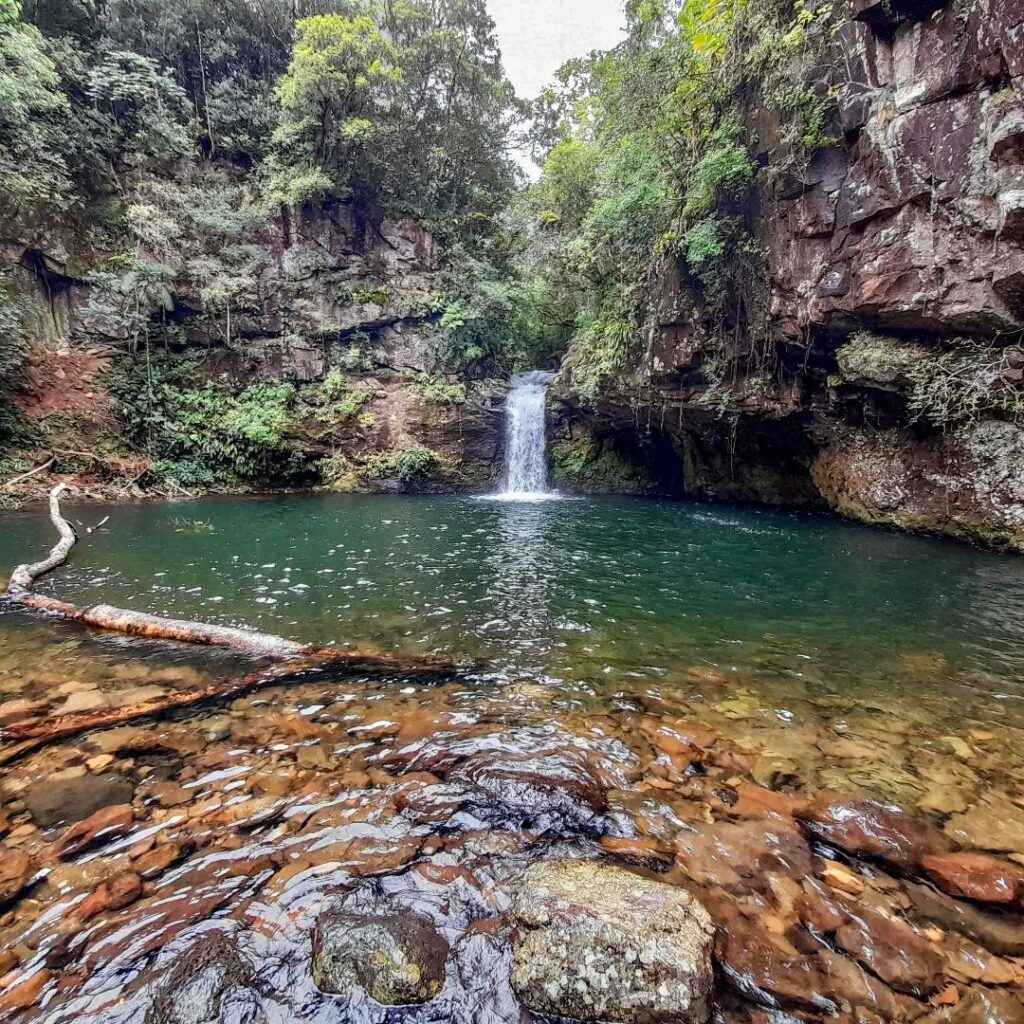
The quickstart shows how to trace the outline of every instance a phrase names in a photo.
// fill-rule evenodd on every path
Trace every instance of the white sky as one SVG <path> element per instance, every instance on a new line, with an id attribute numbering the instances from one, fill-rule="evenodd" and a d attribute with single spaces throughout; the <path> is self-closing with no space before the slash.
<path id="1" fill-rule="evenodd" d="M 533 98 L 551 81 L 556 70 L 570 58 L 585 55 L 595 49 L 608 49 L 620 41 L 623 35 L 625 20 L 621 0 L 487 0 L 488 9 L 495 23 L 506 74 L 521 98 Z M 529 174 L 532 169 L 532 162 L 524 155 L 521 162 Z"/>

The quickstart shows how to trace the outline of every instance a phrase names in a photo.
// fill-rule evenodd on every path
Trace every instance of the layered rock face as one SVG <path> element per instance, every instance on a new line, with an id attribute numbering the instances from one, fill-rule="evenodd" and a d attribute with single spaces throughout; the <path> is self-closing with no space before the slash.
<path id="1" fill-rule="evenodd" d="M 271 484 L 322 484 L 345 490 L 407 490 L 482 491 L 490 489 L 500 472 L 504 385 L 491 381 L 448 381 L 437 372 L 433 348 L 435 313 L 430 305 L 440 291 L 438 247 L 429 232 L 412 221 L 385 221 L 378 227 L 358 223 L 349 207 L 336 203 L 317 210 L 296 211 L 263 224 L 250 240 L 260 266 L 250 285 L 233 299 L 230 312 L 212 313 L 201 295 L 175 289 L 166 317 L 170 327 L 157 349 L 186 355 L 197 364 L 196 387 L 206 380 L 235 393 L 257 382 L 286 380 L 297 385 L 297 400 L 283 439 L 287 455 Z M 84 250 L 69 233 L 64 238 L 48 234 L 5 245 L 0 256 L 17 268 L 18 290 L 29 317 L 30 350 L 25 386 L 11 397 L 23 415 L 42 431 L 42 449 L 122 450 L 116 403 L 107 396 L 104 372 L 123 358 L 128 339 L 96 312 L 96 295 L 86 279 L 87 270 L 102 264 L 102 253 Z M 102 491 L 124 462 L 124 477 L 137 478 L 146 461 L 141 457 L 82 466 L 74 481 L 81 489 Z M 317 391 L 333 373 L 335 380 L 333 400 L 325 404 Z M 410 474 L 401 459 L 410 452 L 421 460 Z M 45 487 L 44 477 L 25 484 Z"/>
<path id="2" fill-rule="evenodd" d="M 726 374 L 712 372 L 710 333 L 702 322 L 699 289 L 683 267 L 670 267 L 655 298 L 657 326 L 636 375 L 621 377 L 589 408 L 568 391 L 554 411 L 564 482 L 589 489 L 596 458 L 611 489 L 684 493 L 691 496 L 827 506 L 858 519 L 970 538 L 1024 551 L 1024 393 L 1024 351 L 1019 346 L 1024 323 L 1024 8 L 1014 0 L 851 0 L 836 7 L 833 38 L 818 40 L 832 79 L 818 83 L 837 97 L 836 145 L 816 151 L 804 165 L 784 152 L 779 125 L 763 110 L 751 110 L 748 124 L 761 168 L 749 216 L 765 262 L 759 316 L 726 343 Z"/>

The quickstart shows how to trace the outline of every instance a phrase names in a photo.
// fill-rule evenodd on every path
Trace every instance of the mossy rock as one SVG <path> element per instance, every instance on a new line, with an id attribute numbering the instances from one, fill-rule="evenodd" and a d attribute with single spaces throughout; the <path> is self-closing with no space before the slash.
<path id="1" fill-rule="evenodd" d="M 646 468 L 630 461 L 609 442 L 599 440 L 589 433 L 580 433 L 574 437 L 561 440 L 552 445 L 550 456 L 552 478 L 555 485 L 584 493 L 626 494 L 647 492 L 653 488 L 654 481 Z"/>

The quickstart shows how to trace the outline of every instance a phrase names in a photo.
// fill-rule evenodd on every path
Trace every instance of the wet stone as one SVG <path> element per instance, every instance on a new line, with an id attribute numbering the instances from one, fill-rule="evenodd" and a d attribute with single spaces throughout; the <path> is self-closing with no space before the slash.
<path id="1" fill-rule="evenodd" d="M 805 839 L 792 823 L 780 820 L 771 822 L 753 821 L 734 824 L 720 822 L 693 832 L 680 832 L 676 839 L 676 861 L 688 878 L 700 885 L 719 886 L 729 891 L 744 892 L 764 885 L 766 872 L 781 872 L 792 878 L 802 878 L 811 872 L 811 854 Z"/>
<path id="2" fill-rule="evenodd" d="M 28 854 L 22 851 L 0 852 L 0 904 L 9 902 L 19 894 L 28 882 L 31 875 L 31 863 Z"/>
<path id="3" fill-rule="evenodd" d="M 846 902 L 847 921 L 835 931 L 836 943 L 894 989 L 916 996 L 925 996 L 939 989 L 942 979 L 943 957 L 920 934 L 903 921 L 864 906 L 852 906 Z"/>
<path id="4" fill-rule="evenodd" d="M 1015 993 L 993 989 L 974 988 L 966 993 L 955 1005 L 941 1009 L 922 1019 L 922 1024 L 1024 1024 L 1024 1003 Z"/>
<path id="5" fill-rule="evenodd" d="M 956 846 L 947 836 L 929 824 L 915 818 L 896 806 L 871 801 L 823 798 L 815 801 L 794 813 L 805 829 L 815 839 L 853 855 L 876 858 L 904 871 L 914 870 L 924 856 L 949 852 Z"/>
<path id="6" fill-rule="evenodd" d="M 121 910 L 137 900 L 142 893 L 142 878 L 136 873 L 126 872 L 99 887 L 81 904 L 76 909 L 76 915 L 84 920 L 102 912 Z"/>
<path id="7" fill-rule="evenodd" d="M 1024 809 L 1006 800 L 992 800 L 976 804 L 964 813 L 954 815 L 946 824 L 945 831 L 957 841 L 965 845 L 993 852 L 1009 852 L 1024 853 Z"/>
<path id="8" fill-rule="evenodd" d="M 252 978 L 251 968 L 234 947 L 229 937 L 220 934 L 207 937 L 179 956 L 170 970 L 165 973 L 166 980 L 145 1018 L 145 1024 L 212 1024 L 221 1020 L 221 1005 L 225 996 L 232 988 L 249 986 Z"/>
<path id="9" fill-rule="evenodd" d="M 97 811 L 110 805 L 130 803 L 133 795 L 133 788 L 130 782 L 122 776 L 114 774 L 102 774 L 70 779 L 43 782 L 30 786 L 23 798 L 33 819 L 40 827 L 47 828 L 66 823 L 81 821 Z"/>
<path id="10" fill-rule="evenodd" d="M 313 940 L 312 972 L 315 984 L 323 992 L 352 996 L 359 989 L 383 1005 L 395 1006 L 425 1003 L 437 995 L 444 983 L 448 945 L 427 919 L 411 914 L 388 917 L 370 917 L 345 913 L 329 913 L 318 918 Z"/>
<path id="11" fill-rule="evenodd" d="M 610 1021 L 627 1024 L 688 1024 L 708 1019 L 712 983 L 711 954 L 714 926 L 705 909 L 683 889 L 644 878 L 625 870 L 589 861 L 542 861 L 529 866 L 513 902 L 512 919 L 518 930 L 511 983 L 523 1005 L 537 1012 L 589 1021 Z"/>
<path id="12" fill-rule="evenodd" d="M 607 808 L 607 789 L 583 760 L 568 752 L 552 753 L 546 755 L 512 758 L 504 756 L 499 759 L 487 756 L 473 758 L 450 774 L 450 781 L 464 784 L 469 790 L 469 809 L 483 820 L 501 827 L 529 828 L 536 831 L 583 832 L 602 836 L 608 829 L 608 822 L 602 813 Z"/>
<path id="13" fill-rule="evenodd" d="M 131 827 L 134 817 L 131 804 L 104 807 L 87 818 L 74 824 L 64 831 L 54 845 L 54 853 L 58 858 L 67 859 L 98 842 L 105 842 L 124 835 Z"/>
<path id="14" fill-rule="evenodd" d="M 829 996 L 832 987 L 827 977 L 812 958 L 804 955 L 784 940 L 734 914 L 728 922 L 723 924 L 718 936 L 716 955 L 723 978 L 738 995 L 762 1005 L 826 1014 L 830 1020 L 836 1013 L 836 1004 Z"/>
<path id="15" fill-rule="evenodd" d="M 1024 954 L 1024 916 L 1003 911 L 992 913 L 978 906 L 952 898 L 928 886 L 906 881 L 903 885 L 911 901 L 914 914 L 918 917 L 936 924 L 943 928 L 956 931 L 970 938 L 992 952 L 1002 955 L 1019 956 Z"/>
<path id="16" fill-rule="evenodd" d="M 983 854 L 968 852 L 923 857 L 922 867 L 934 883 L 947 894 L 982 902 L 1020 906 L 1024 901 L 1024 869 L 1012 863 Z"/>

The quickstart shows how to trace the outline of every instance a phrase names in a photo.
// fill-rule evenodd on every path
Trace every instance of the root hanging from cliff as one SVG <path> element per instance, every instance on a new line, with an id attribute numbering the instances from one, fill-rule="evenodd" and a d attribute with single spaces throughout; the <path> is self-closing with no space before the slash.
<path id="1" fill-rule="evenodd" d="M 99 629 L 152 639 L 224 648 L 276 661 L 302 661 L 307 665 L 404 675 L 449 675 L 459 672 L 459 666 L 447 660 L 422 656 L 338 650 L 302 644 L 282 637 L 250 630 L 151 615 L 102 604 L 84 608 L 33 592 L 39 578 L 65 563 L 77 540 L 74 528 L 62 515 L 59 499 L 68 486 L 62 483 L 52 489 L 49 498 L 50 517 L 59 538 L 45 559 L 19 565 L 13 571 L 4 596 L 6 601 L 40 612 Z M 198 701 L 237 691 L 229 689 L 198 696 Z M 292 663 L 283 674 L 293 675 L 302 670 Z M 152 709 L 138 715 L 153 714 Z"/>

